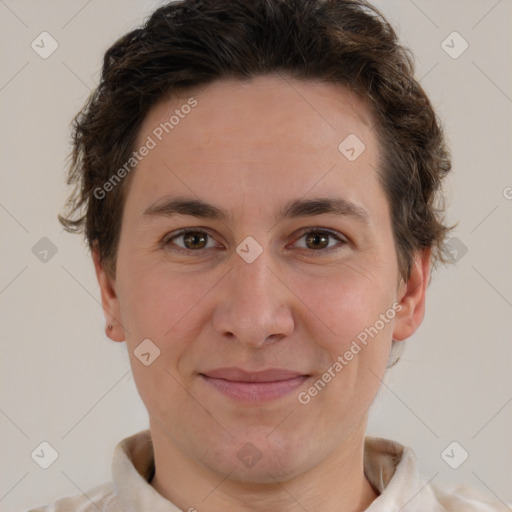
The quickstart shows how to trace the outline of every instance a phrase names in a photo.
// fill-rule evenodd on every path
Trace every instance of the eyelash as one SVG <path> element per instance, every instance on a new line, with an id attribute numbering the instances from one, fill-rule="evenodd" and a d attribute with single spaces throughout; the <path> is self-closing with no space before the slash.
<path id="1" fill-rule="evenodd" d="M 349 243 L 347 239 L 338 233 L 324 228 L 313 228 L 304 232 L 296 239 L 294 243 L 310 234 L 321 234 L 336 239 L 339 243 L 337 249 L 340 249 L 343 245 L 347 245 Z M 162 242 L 163 247 L 167 248 L 171 245 L 172 241 L 190 233 L 196 233 L 205 234 L 208 238 L 213 239 L 213 237 L 209 234 L 207 230 L 199 228 L 192 229 L 190 228 L 186 228 L 165 236 Z M 195 250 L 177 246 L 171 249 L 178 252 L 190 254 L 195 252 L 200 253 L 207 249 L 212 249 L 210 248 L 204 248 Z M 324 253 L 332 250 L 336 250 L 336 246 L 334 246 L 314 250 L 316 249 L 300 248 L 311 252 Z"/>

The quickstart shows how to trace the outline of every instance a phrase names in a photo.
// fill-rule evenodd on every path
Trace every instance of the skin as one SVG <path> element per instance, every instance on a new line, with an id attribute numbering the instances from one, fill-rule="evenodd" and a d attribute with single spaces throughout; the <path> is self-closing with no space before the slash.
<path id="1" fill-rule="evenodd" d="M 363 473 L 363 448 L 368 412 L 382 382 L 393 338 L 401 341 L 412 335 L 423 319 L 430 251 L 417 252 L 408 282 L 400 281 L 388 202 L 377 178 L 379 150 L 368 109 L 358 98 L 339 85 L 264 75 L 247 81 L 223 80 L 160 103 L 150 112 L 140 130 L 137 148 L 192 95 L 199 103 L 139 164 L 132 177 L 123 213 L 115 279 L 106 273 L 95 251 L 93 255 L 107 322 L 114 325 L 106 334 L 114 341 L 126 341 L 136 385 L 148 411 L 155 454 L 156 474 L 150 485 L 183 510 L 236 511 L 361 511 L 378 496 Z M 401 311 L 305 406 L 296 397 L 311 386 L 311 380 L 286 396 L 261 404 L 241 403 L 218 392 L 197 374 L 204 371 L 231 365 L 253 371 L 270 368 L 298 370 L 316 381 L 367 327 L 371 326 L 397 302 Z M 288 200 L 343 197 L 367 211 L 367 223 L 348 215 L 324 214 L 283 219 L 277 214 Z M 227 218 L 221 221 L 180 214 L 172 216 L 144 215 L 145 209 L 175 195 L 200 199 L 227 211 Z M 160 348 L 160 356 L 149 366 L 142 365 L 133 352 L 147 337 Z M 352 163 L 337 148 L 350 133 L 364 142 L 366 150 Z M 208 234 L 206 245 L 179 237 L 164 244 L 160 241 L 182 228 L 199 228 Z M 248 264 L 235 250 L 250 235 L 264 250 L 256 260 Z M 236 453 L 250 442 L 262 456 L 251 468 L 243 464 Z M 306 228 L 330 229 L 344 239 L 308 240 Z"/>

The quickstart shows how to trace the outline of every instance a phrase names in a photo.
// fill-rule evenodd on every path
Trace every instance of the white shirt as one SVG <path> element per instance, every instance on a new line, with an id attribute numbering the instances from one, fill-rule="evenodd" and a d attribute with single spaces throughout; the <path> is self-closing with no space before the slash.
<path id="1" fill-rule="evenodd" d="M 381 438 L 366 436 L 364 451 L 364 470 L 368 479 L 380 494 L 365 511 L 368 512 L 510 512 L 510 508 L 498 500 L 484 495 L 466 485 L 443 483 L 430 483 L 419 475 L 415 455 L 411 449 L 393 441 Z M 149 430 L 144 430 L 121 441 L 115 446 L 112 464 L 112 482 L 101 484 L 80 496 L 64 498 L 47 506 L 34 509 L 28 512 L 98 512 L 98 508 L 103 512 L 182 512 L 179 508 L 159 494 L 149 483 L 154 473 L 153 446 Z"/>

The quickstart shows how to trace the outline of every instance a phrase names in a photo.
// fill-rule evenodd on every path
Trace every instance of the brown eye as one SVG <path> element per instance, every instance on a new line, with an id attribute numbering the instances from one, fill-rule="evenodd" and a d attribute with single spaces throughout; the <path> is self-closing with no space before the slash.
<path id="1" fill-rule="evenodd" d="M 202 249 L 208 249 L 215 246 L 213 238 L 209 234 L 204 231 L 194 230 L 184 230 L 164 238 L 163 243 L 164 246 L 177 251 L 201 252 Z"/>
<path id="2" fill-rule="evenodd" d="M 296 242 L 298 248 L 307 249 L 314 251 L 321 251 L 323 250 L 328 251 L 332 249 L 340 248 L 348 242 L 343 236 L 337 233 L 324 230 L 311 230 L 303 234 Z"/>

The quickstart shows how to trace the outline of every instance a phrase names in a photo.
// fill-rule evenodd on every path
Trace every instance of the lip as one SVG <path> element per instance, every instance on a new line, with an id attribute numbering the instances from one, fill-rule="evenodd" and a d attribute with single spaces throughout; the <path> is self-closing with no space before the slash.
<path id="1" fill-rule="evenodd" d="M 238 368 L 221 368 L 204 372 L 199 374 L 203 380 L 225 395 L 234 399 L 250 402 L 260 402 L 274 400 L 283 396 L 294 390 L 303 384 L 311 376 L 294 371 L 283 369 L 269 369 L 261 371 L 253 372 L 246 371 Z"/>

